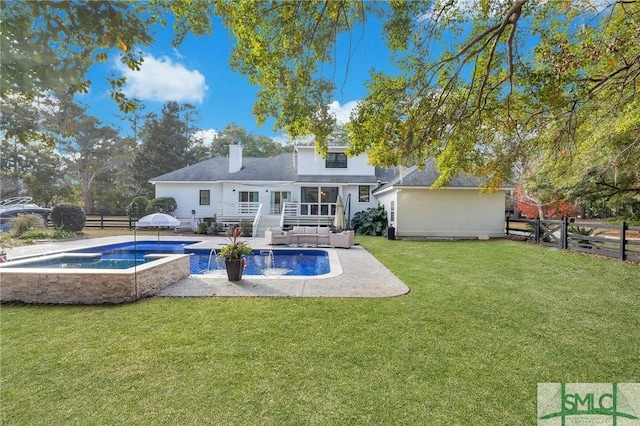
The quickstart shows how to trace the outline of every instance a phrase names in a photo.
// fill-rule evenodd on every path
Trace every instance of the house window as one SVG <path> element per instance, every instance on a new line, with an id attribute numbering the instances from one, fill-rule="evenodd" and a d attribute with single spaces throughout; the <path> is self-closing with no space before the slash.
<path id="1" fill-rule="evenodd" d="M 331 152 L 327 154 L 326 161 L 326 168 L 347 168 L 347 158 L 346 154 L 342 153 L 331 153 Z"/>
<path id="2" fill-rule="evenodd" d="M 334 215 L 339 189 L 338 187 L 302 187 L 301 192 L 300 215 Z"/>
<path id="3" fill-rule="evenodd" d="M 395 201 L 390 201 L 390 221 L 391 223 L 395 222 Z"/>
<path id="4" fill-rule="evenodd" d="M 239 202 L 259 202 L 259 192 L 257 191 L 239 191 Z"/>
<path id="5" fill-rule="evenodd" d="M 199 193 L 199 204 L 202 205 L 210 205 L 210 190 L 200 190 Z"/>
<path id="6" fill-rule="evenodd" d="M 362 203 L 366 203 L 370 202 L 370 187 L 368 186 L 359 186 L 358 193 L 358 201 Z"/>

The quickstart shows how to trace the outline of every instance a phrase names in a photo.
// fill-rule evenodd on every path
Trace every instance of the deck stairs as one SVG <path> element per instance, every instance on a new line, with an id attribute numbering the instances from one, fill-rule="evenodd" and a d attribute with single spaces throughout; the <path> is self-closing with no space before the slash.
<path id="1" fill-rule="evenodd" d="M 280 215 L 261 215 L 259 223 L 257 229 L 257 233 L 256 237 L 264 237 L 265 232 L 268 228 L 280 226 Z"/>

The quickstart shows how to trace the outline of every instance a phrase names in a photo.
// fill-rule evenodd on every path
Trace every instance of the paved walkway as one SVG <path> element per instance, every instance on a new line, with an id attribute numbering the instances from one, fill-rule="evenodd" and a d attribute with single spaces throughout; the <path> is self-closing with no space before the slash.
<path id="1" fill-rule="evenodd" d="M 332 272 L 325 277 L 268 277 L 246 276 L 239 282 L 230 282 L 224 277 L 213 277 L 202 275 L 193 275 L 159 291 L 155 296 L 164 297 L 207 297 L 216 296 L 221 297 L 248 296 L 271 297 L 386 297 L 403 295 L 409 292 L 409 288 L 360 245 L 347 249 L 339 249 L 320 247 L 330 252 Z M 8 250 L 8 259 L 15 259 L 20 257 L 49 254 L 67 250 L 99 245 L 111 244 L 134 240 L 131 236 L 119 236 L 94 239 L 44 243 L 28 246 L 19 247 Z M 195 247 L 204 249 L 219 248 L 227 242 L 223 237 L 162 236 L 162 240 L 203 241 Z M 255 249 L 275 249 L 283 246 L 268 246 L 264 238 L 248 238 L 244 240 Z M 154 240 L 146 236 L 137 238 L 138 241 Z"/>

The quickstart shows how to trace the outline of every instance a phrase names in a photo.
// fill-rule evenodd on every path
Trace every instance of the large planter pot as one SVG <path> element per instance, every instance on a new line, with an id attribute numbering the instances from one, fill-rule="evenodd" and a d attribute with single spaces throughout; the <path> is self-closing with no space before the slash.
<path id="1" fill-rule="evenodd" d="M 228 279 L 230 281 L 239 281 L 241 280 L 245 262 L 245 260 L 241 258 L 242 259 L 225 259 L 225 263 Z"/>

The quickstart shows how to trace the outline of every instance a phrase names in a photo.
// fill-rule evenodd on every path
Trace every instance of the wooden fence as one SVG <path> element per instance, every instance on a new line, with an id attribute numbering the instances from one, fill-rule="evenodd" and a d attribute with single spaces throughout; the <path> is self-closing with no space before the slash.
<path id="1" fill-rule="evenodd" d="M 86 219 L 85 228 L 98 228 L 102 229 L 115 228 L 121 229 L 124 228 L 133 229 L 136 219 L 131 219 L 127 216 L 116 216 L 94 215 L 86 215 Z M 54 227 L 53 223 L 49 219 L 48 224 L 49 227 Z"/>
<path id="2" fill-rule="evenodd" d="M 625 260 L 640 262 L 640 237 L 630 238 L 629 231 L 640 233 L 640 227 L 634 226 L 628 226 L 625 221 L 618 225 L 613 225 L 600 223 L 572 222 L 566 217 L 561 220 L 546 220 L 536 219 L 532 220 L 507 218 L 505 230 L 507 235 L 517 236 L 550 247 L 588 253 Z"/>

